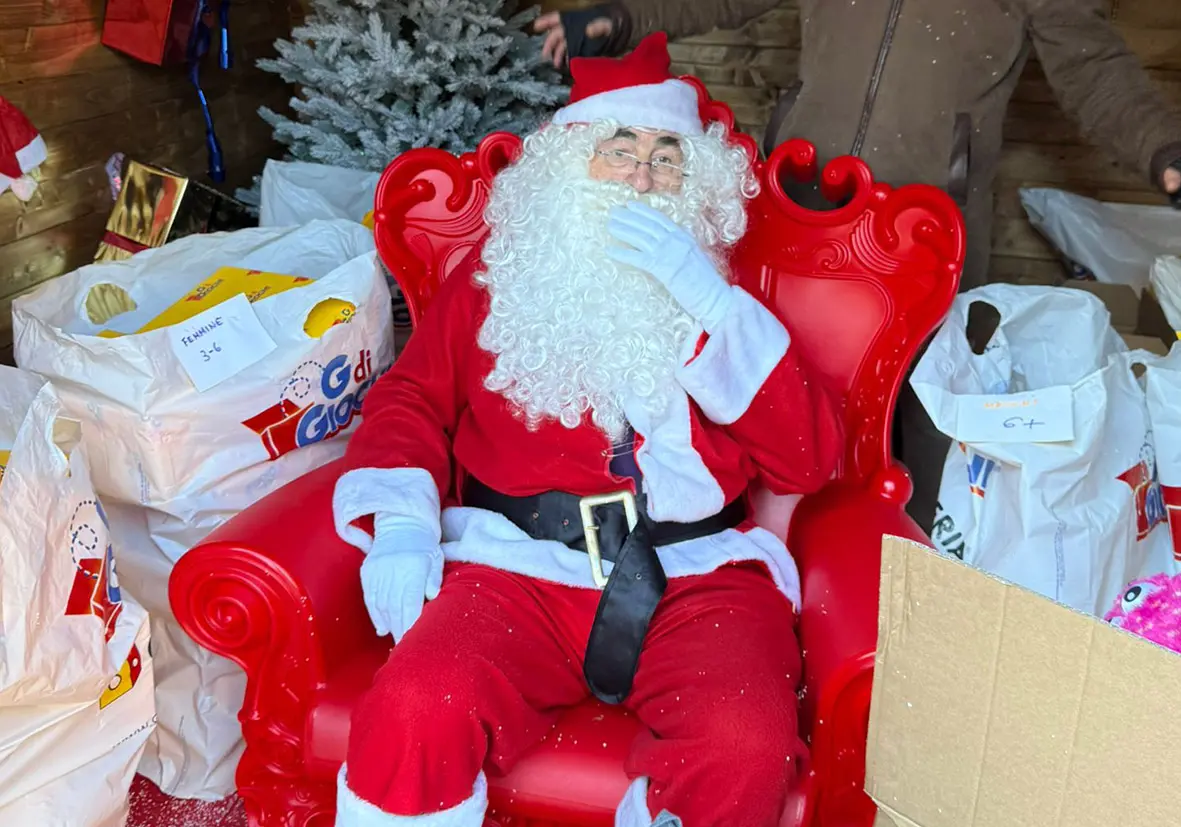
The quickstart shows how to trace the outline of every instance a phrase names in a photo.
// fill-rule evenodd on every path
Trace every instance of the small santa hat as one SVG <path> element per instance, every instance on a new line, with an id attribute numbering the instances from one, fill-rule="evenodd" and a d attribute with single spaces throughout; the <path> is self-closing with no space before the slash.
<path id="1" fill-rule="evenodd" d="M 0 96 L 0 195 L 11 187 L 22 200 L 28 200 L 37 184 L 26 175 L 43 163 L 47 157 L 47 148 L 43 139 L 22 111 Z"/>
<path id="2" fill-rule="evenodd" d="M 700 113 L 698 92 L 692 85 L 671 76 L 666 33 L 657 32 L 644 38 L 633 52 L 623 58 L 576 58 L 571 60 L 570 66 L 574 81 L 569 104 L 555 113 L 553 123 L 561 125 L 611 119 L 627 126 L 674 132 L 684 135 L 701 135 L 704 130 Z"/>

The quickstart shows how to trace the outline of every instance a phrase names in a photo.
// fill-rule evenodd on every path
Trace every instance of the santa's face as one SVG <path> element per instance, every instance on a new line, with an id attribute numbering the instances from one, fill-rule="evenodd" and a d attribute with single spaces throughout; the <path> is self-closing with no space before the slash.
<path id="1" fill-rule="evenodd" d="M 496 176 L 485 216 L 491 231 L 483 252 L 484 271 L 476 277 L 490 292 L 490 312 L 479 334 L 479 345 L 497 358 L 484 386 L 503 395 L 532 428 L 552 419 L 571 429 L 589 421 L 615 439 L 627 430 L 625 407 L 640 405 L 654 421 L 666 410 L 675 393 L 682 393 L 673 373 L 690 355 L 683 351 L 698 328 L 661 284 L 643 271 L 614 261 L 605 252 L 615 242 L 606 231 L 610 209 L 637 200 L 661 211 L 689 231 L 717 262 L 745 230 L 745 200 L 755 192 L 748 159 L 740 149 L 728 145 L 720 127 L 692 137 L 598 123 L 590 125 L 549 126 L 526 138 L 520 159 Z"/>
<path id="2" fill-rule="evenodd" d="M 607 139 L 599 142 L 589 166 L 590 177 L 594 180 L 624 182 L 640 193 L 655 192 L 676 193 L 680 191 L 684 176 L 684 152 L 681 145 L 682 137 L 676 133 L 623 126 Z"/>

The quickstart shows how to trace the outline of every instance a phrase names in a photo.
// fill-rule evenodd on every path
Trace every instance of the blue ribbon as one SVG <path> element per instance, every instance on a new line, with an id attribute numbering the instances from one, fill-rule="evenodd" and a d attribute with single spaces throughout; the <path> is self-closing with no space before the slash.
<path id="1" fill-rule="evenodd" d="M 196 18 L 190 39 L 188 51 L 188 69 L 190 81 L 195 88 L 206 126 L 206 142 L 209 158 L 208 174 L 211 180 L 218 183 L 224 182 L 226 175 L 222 151 L 216 136 L 212 115 L 206 95 L 201 86 L 199 75 L 200 63 L 210 49 L 212 38 L 212 31 L 205 21 L 206 15 L 210 12 L 208 0 L 199 0 L 196 11 Z M 220 14 L 221 28 L 220 57 L 219 63 L 223 69 L 230 66 L 228 31 L 228 0 L 222 0 Z"/>
<path id="2" fill-rule="evenodd" d="M 220 43 L 219 64 L 222 70 L 232 69 L 233 61 L 229 37 L 229 14 L 230 0 L 221 0 L 219 8 Z"/>

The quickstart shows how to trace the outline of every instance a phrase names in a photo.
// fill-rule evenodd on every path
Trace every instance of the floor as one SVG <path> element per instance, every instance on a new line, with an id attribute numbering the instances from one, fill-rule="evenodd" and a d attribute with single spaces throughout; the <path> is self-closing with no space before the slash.
<path id="1" fill-rule="evenodd" d="M 247 827 L 247 818 L 241 800 L 234 796 L 219 802 L 209 802 L 175 799 L 165 795 L 151 782 L 141 776 L 137 776 L 130 793 L 130 814 L 126 827 Z"/>

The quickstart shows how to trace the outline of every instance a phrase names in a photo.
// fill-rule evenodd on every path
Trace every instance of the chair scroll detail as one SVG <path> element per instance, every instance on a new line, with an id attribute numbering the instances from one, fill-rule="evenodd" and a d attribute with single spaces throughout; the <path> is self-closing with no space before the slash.
<path id="1" fill-rule="evenodd" d="M 335 790 L 328 783 L 310 783 L 304 776 L 303 740 L 309 699 L 324 681 L 318 648 L 311 646 L 308 632 L 291 628 L 305 621 L 303 589 L 283 572 L 245 549 L 204 547 L 200 566 L 178 567 L 170 586 L 178 617 L 185 617 L 184 628 L 197 643 L 238 663 L 254 679 L 249 680 L 240 720 L 247 746 L 237 771 L 238 791 L 255 823 L 288 827 L 316 827 L 333 823 Z"/>

